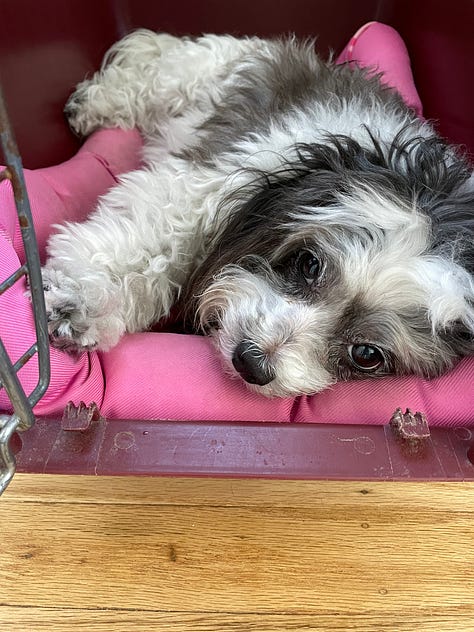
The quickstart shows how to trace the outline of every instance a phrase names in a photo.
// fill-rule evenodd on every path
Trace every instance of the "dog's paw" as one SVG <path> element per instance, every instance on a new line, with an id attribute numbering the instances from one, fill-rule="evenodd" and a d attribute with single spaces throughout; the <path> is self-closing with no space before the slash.
<path id="1" fill-rule="evenodd" d="M 77 135 L 81 137 L 90 135 L 94 131 L 102 126 L 103 118 L 98 112 L 94 112 L 92 107 L 89 106 L 90 98 L 90 91 L 94 89 L 91 83 L 86 80 L 79 85 L 76 90 L 69 98 L 64 108 L 64 114 L 72 131 Z"/>
<path id="2" fill-rule="evenodd" d="M 54 347 L 72 352 L 76 352 L 95 349 L 98 345 L 97 332 L 92 319 L 88 318 L 87 309 L 81 297 L 81 289 L 78 283 L 59 270 L 44 268 L 42 272 L 43 276 L 43 284 L 50 342 Z"/>

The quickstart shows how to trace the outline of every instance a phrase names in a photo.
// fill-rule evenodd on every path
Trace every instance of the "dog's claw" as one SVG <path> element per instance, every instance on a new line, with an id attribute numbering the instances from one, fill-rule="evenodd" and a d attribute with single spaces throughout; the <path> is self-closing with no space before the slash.
<path id="1" fill-rule="evenodd" d="M 59 271 L 50 269 L 43 269 L 43 285 L 50 342 L 56 348 L 73 352 L 93 349 L 97 346 L 97 342 L 90 334 L 90 326 L 87 320 L 84 307 L 79 299 L 80 293 L 77 283 Z"/>

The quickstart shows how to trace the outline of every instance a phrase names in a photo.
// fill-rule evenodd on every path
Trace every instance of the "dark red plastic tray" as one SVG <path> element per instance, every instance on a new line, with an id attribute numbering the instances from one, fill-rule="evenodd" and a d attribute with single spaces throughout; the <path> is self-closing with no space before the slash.
<path id="1" fill-rule="evenodd" d="M 17 456 L 18 471 L 59 474 L 252 477 L 296 479 L 417 480 L 455 480 L 474 481 L 474 428 L 432 429 L 430 436 L 417 442 L 400 438 L 391 426 L 372 426 L 297 424 L 114 420 L 97 419 L 84 430 L 66 429 L 59 419 L 39 419 L 33 428 L 21 435 L 22 447 Z"/>

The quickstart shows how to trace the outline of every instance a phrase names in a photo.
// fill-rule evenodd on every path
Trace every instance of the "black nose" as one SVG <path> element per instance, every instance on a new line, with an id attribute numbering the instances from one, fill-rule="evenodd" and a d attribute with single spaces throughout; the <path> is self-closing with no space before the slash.
<path id="1" fill-rule="evenodd" d="M 235 349 L 232 359 L 233 366 L 236 370 L 246 382 L 262 386 L 271 382 L 275 377 L 273 370 L 268 366 L 268 362 L 265 362 L 265 355 L 255 344 L 250 341 L 242 341 Z"/>

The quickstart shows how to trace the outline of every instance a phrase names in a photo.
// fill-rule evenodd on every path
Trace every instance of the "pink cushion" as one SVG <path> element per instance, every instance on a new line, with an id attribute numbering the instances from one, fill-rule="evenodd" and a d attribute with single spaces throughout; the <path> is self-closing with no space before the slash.
<path id="1" fill-rule="evenodd" d="M 44 260 L 46 243 L 52 224 L 68 220 L 82 220 L 94 205 L 98 197 L 117 182 L 115 174 L 136 168 L 139 164 L 139 155 L 142 143 L 137 131 L 104 130 L 89 138 L 77 155 L 67 162 L 55 167 L 24 172 L 28 191 L 41 258 Z M 102 402 L 105 383 L 99 356 L 95 354 L 83 354 L 79 359 L 51 348 L 51 381 L 47 392 L 35 410 L 37 414 L 59 414 L 70 399 Z M 0 297 L 0 334 L 13 363 L 35 342 L 35 332 L 30 303 L 25 296 L 26 284 L 24 278 Z M 4 180 L 0 185 L 0 280 L 4 279 L 17 270 L 24 261 L 24 251 L 10 183 Z M 25 391 L 30 394 L 37 382 L 37 361 L 34 357 L 19 373 Z M 0 392 L 0 410 L 11 410 L 3 388 Z"/>
<path id="2" fill-rule="evenodd" d="M 474 425 L 472 385 L 474 374 L 474 358 L 464 360 L 449 374 L 431 381 L 413 377 L 342 383 L 314 396 L 289 399 L 267 399 L 251 393 L 240 380 L 230 378 L 224 372 L 209 340 L 202 337 L 163 333 L 144 333 L 125 336 L 116 348 L 105 354 L 87 352 L 76 358 L 52 348 L 51 353 L 52 378 L 47 393 L 35 408 L 36 415 L 60 415 L 67 402 L 95 401 L 109 418 L 153 418 L 227 420 L 245 420 L 385 424 L 397 406 L 426 411 L 431 425 Z M 73 159 L 58 166 L 25 173 L 41 254 L 44 258 L 45 245 L 52 224 L 66 220 L 81 220 L 91 210 L 97 198 L 116 182 L 116 175 L 138 167 L 141 142 L 136 131 L 102 130 L 91 137 Z M 412 79 L 407 52 L 398 34 L 391 27 L 371 22 L 356 34 L 339 58 L 340 62 L 357 63 L 383 74 L 383 81 L 399 90 L 409 104 L 421 115 L 421 105 Z M 14 362 L 33 342 L 35 337 L 30 305 L 22 281 L 0 296 L 0 334 Z M 4 279 L 18 268 L 24 257 L 20 234 L 9 183 L 5 181 L 0 184 L 0 279 Z M 34 358 L 18 374 L 28 394 L 37 382 L 37 364 Z M 10 405 L 4 390 L 0 390 L 0 409 L 10 412 Z"/>
<path id="3" fill-rule="evenodd" d="M 220 361 L 207 338 L 196 336 L 145 333 L 127 336 L 112 351 L 102 355 L 101 360 L 107 384 L 101 410 L 109 418 L 241 420 L 258 421 L 376 424 L 386 424 L 397 407 L 425 411 L 431 425 L 474 425 L 472 383 L 474 372 L 474 359 L 465 360 L 447 375 L 432 381 L 411 377 L 341 383 L 317 395 L 286 399 L 268 399 L 251 393 L 239 379 L 230 379 L 222 370 Z"/>
<path id="4" fill-rule="evenodd" d="M 381 73 L 381 81 L 388 86 L 395 87 L 404 100 L 416 113 L 419 117 L 423 116 L 422 104 L 415 86 L 408 53 L 405 44 L 396 30 L 387 25 L 375 22 L 369 22 L 360 28 L 345 47 L 337 59 L 337 63 L 346 63 L 355 64 L 369 70 L 371 74 Z"/>

